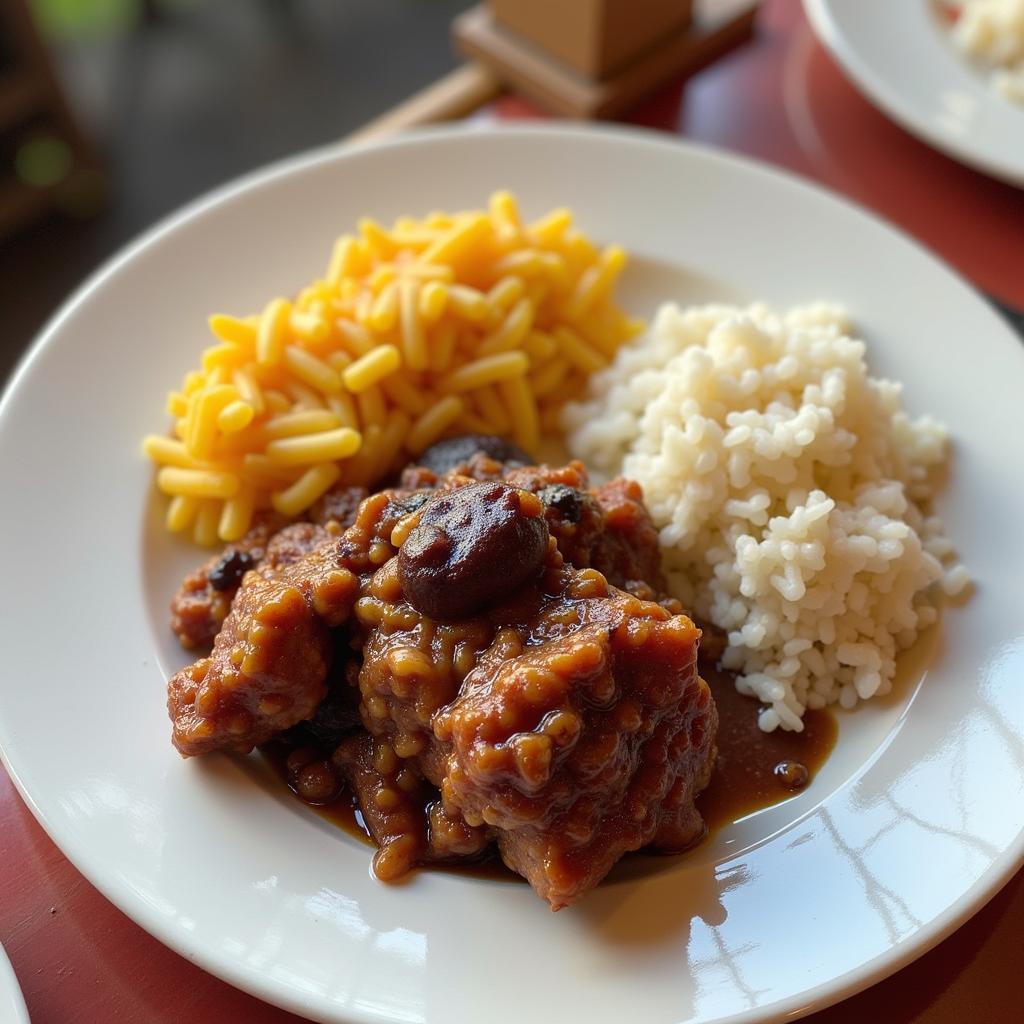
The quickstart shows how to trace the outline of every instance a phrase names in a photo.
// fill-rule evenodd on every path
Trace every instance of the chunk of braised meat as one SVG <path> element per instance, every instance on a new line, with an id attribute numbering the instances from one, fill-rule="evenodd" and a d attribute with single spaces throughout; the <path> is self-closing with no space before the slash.
<path id="1" fill-rule="evenodd" d="M 486 609 L 539 573 L 548 544 L 548 531 L 543 506 L 536 496 L 498 482 L 481 482 L 437 494 L 416 513 L 417 522 L 400 547 L 398 571 L 406 597 L 417 611 L 436 619 L 459 619 Z"/>
<path id="2" fill-rule="evenodd" d="M 365 487 L 342 485 L 337 485 L 327 492 L 310 507 L 308 514 L 310 521 L 322 525 L 334 521 L 345 530 L 355 521 L 359 506 L 369 493 Z"/>
<path id="3" fill-rule="evenodd" d="M 646 598 L 654 598 L 665 589 L 659 566 L 657 535 L 642 502 L 639 486 L 629 481 L 617 480 L 592 490 L 581 463 L 575 462 L 561 468 L 521 466 L 512 457 L 518 450 L 500 438 L 490 438 L 487 447 L 510 458 L 507 462 L 496 461 L 488 452 L 478 450 L 444 474 L 422 466 L 408 467 L 402 476 L 401 489 L 389 492 L 397 500 L 424 502 L 423 489 L 445 489 L 465 482 L 464 478 L 481 481 L 507 478 L 514 486 L 537 494 L 546 505 L 548 525 L 566 559 L 578 567 L 596 567 L 614 585 Z M 187 577 L 172 602 L 172 626 L 185 647 L 194 648 L 210 644 L 228 611 L 242 574 L 260 563 L 269 537 L 284 525 L 280 517 L 264 516 L 245 537 Z M 309 517 L 313 523 L 336 523 L 344 529 L 353 523 L 360 502 L 367 496 L 364 487 L 338 487 L 329 492 L 310 509 Z M 469 435 L 471 446 L 484 435 Z"/>
<path id="4" fill-rule="evenodd" d="M 511 467 L 500 461 L 495 460 L 485 453 L 476 453 L 467 460 L 444 473 L 439 473 L 427 467 L 417 464 L 411 464 L 405 467 L 400 475 L 399 488 L 406 490 L 436 489 L 443 487 L 453 479 L 462 478 L 479 481 L 501 480 Z"/>
<path id="5" fill-rule="evenodd" d="M 272 512 L 260 512 L 253 526 L 242 539 L 226 546 L 221 554 L 213 557 L 185 578 L 171 602 L 172 628 L 182 645 L 188 649 L 206 647 L 212 643 L 226 616 L 245 572 L 259 565 L 267 551 L 271 538 L 276 546 L 276 557 L 282 564 L 289 556 L 298 557 L 310 548 L 302 546 L 303 533 L 297 532 L 281 539 L 280 534 L 288 520 Z M 344 530 L 353 522 L 360 503 L 367 495 L 366 489 L 359 487 L 335 487 L 316 502 L 309 512 L 309 523 L 323 525 L 333 521 Z M 291 530 L 311 524 L 293 524 Z"/>
<path id="6" fill-rule="evenodd" d="M 439 477 L 452 472 L 468 475 L 461 471 L 470 465 L 475 456 L 482 455 L 494 462 L 508 466 L 529 465 L 535 462 L 531 455 L 509 440 L 495 435 L 467 434 L 445 439 L 433 444 L 418 456 L 416 465 L 431 471 Z"/>
<path id="7" fill-rule="evenodd" d="M 368 641 L 360 682 L 366 726 L 440 788 L 445 816 L 467 829 L 489 828 L 507 865 L 525 876 L 555 910 L 570 903 L 594 886 L 624 853 L 652 843 L 678 849 L 698 839 L 704 827 L 693 800 L 709 780 L 717 715 L 709 691 L 695 671 L 698 631 L 688 619 L 614 589 L 595 571 L 568 568 L 552 547 L 543 583 L 525 587 L 514 599 L 483 616 L 453 625 L 418 616 L 402 596 L 399 575 L 386 566 L 376 576 L 379 624 Z"/>
<path id="8" fill-rule="evenodd" d="M 178 747 L 185 754 L 220 748 L 244 749 L 316 715 L 324 708 L 332 641 L 347 644 L 346 663 L 358 668 L 359 711 L 367 732 L 343 737 L 331 759 L 324 758 L 320 741 L 296 753 L 294 785 L 313 803 L 336 791 L 341 774 L 349 778 L 382 851 L 376 870 L 392 879 L 419 861 L 477 855 L 492 838 L 510 867 L 524 874 L 555 910 L 579 898 L 628 850 L 651 844 L 678 850 L 698 837 L 703 826 L 692 801 L 710 776 L 716 715 L 706 687 L 696 676 L 695 657 L 699 632 L 689 619 L 615 588 L 594 568 L 576 569 L 565 563 L 558 547 L 574 542 L 589 553 L 599 546 L 567 528 L 587 521 L 578 508 L 602 507 L 578 466 L 517 477 L 516 484 L 482 486 L 456 473 L 437 482 L 445 494 L 393 490 L 368 497 L 343 536 L 284 566 L 268 564 L 248 573 L 211 656 L 172 679 L 168 695 Z M 426 615 L 422 596 L 406 595 L 399 553 L 434 507 L 451 510 L 459 491 L 482 507 L 462 513 L 480 528 L 473 577 L 492 581 L 478 594 L 479 606 L 453 620 Z M 488 541 L 489 528 L 503 529 L 507 513 L 515 523 L 546 521 L 550 535 L 539 567 L 511 584 L 508 544 Z M 581 505 L 560 493 L 530 501 L 528 494 L 559 484 L 585 494 Z M 640 538 L 636 517 L 626 516 L 619 529 Z M 609 507 L 623 504 L 621 491 L 607 499 Z M 342 639 L 336 627 L 353 613 Z M 353 680 L 334 668 L 334 683 Z M 484 496 L 500 506 L 494 517 Z M 603 511 L 589 535 L 598 536 Z"/>
<path id="9" fill-rule="evenodd" d="M 359 705 L 358 674 L 361 654 L 351 649 L 349 630 L 341 629 L 334 632 L 331 664 L 326 683 L 326 694 L 310 718 L 297 724 L 285 736 L 288 746 L 296 748 L 307 746 L 329 752 L 339 744 L 342 738 L 361 728 Z"/>
<path id="10" fill-rule="evenodd" d="M 570 634 L 513 655 L 515 640 L 484 656 L 454 703 L 435 718 L 434 736 L 452 743 L 441 793 L 447 805 L 458 807 L 467 822 L 493 825 L 503 860 L 556 909 L 569 904 L 597 884 L 623 854 L 649 844 L 678 851 L 702 836 L 704 826 L 693 800 L 709 781 L 716 723 L 715 703 L 695 670 L 696 630 L 688 620 L 659 616 L 652 607 L 628 609 L 618 602 L 600 608 L 596 621 Z"/>
<path id="11" fill-rule="evenodd" d="M 660 567 L 660 553 L 657 532 L 643 504 L 641 487 L 633 481 L 616 479 L 595 489 L 590 487 L 588 476 L 581 462 L 574 461 L 563 467 L 531 466 L 511 469 L 504 475 L 507 483 L 537 494 L 546 506 L 549 527 L 565 559 L 578 568 L 596 568 L 614 586 L 631 591 L 638 582 L 646 585 L 652 594 L 662 592 L 665 586 Z"/>
<path id="12" fill-rule="evenodd" d="M 488 829 L 496 836 L 502 856 L 556 908 L 568 904 L 597 883 L 624 852 L 652 843 L 677 849 L 697 839 L 704 828 L 693 801 L 708 780 L 713 758 L 715 707 L 696 672 L 697 629 L 690 620 L 612 588 L 598 571 L 569 568 L 553 545 L 547 551 L 542 578 L 513 592 L 498 606 L 456 623 L 423 616 L 404 592 L 402 573 L 392 560 L 375 573 L 359 611 L 374 627 L 367 639 L 360 679 L 366 728 L 441 789 L 444 817 L 463 830 Z M 500 577 L 506 563 L 500 558 L 491 563 L 492 575 Z M 465 498 L 484 493 L 477 485 L 465 488 Z M 399 525 L 391 539 L 412 535 Z"/>
<path id="13" fill-rule="evenodd" d="M 173 725 L 172 742 L 184 757 L 221 749 L 245 752 L 313 714 L 325 695 L 332 643 L 330 629 L 346 621 L 358 594 L 358 578 L 337 562 L 336 539 L 321 529 L 323 539 L 318 547 L 296 560 L 277 567 L 263 566 L 246 574 L 209 657 L 201 659 L 174 675 L 168 685 L 168 709 Z"/>
<path id="14" fill-rule="evenodd" d="M 423 860 L 428 842 L 427 836 L 426 799 L 422 777 L 415 767 L 398 759 L 389 745 L 379 743 L 370 735 L 364 733 L 344 740 L 334 754 L 333 761 L 347 776 L 362 812 L 364 821 L 378 847 L 373 860 L 373 869 L 378 878 L 387 881 L 398 879 Z"/>
<path id="15" fill-rule="evenodd" d="M 284 527 L 270 539 L 263 558 L 258 565 L 259 570 L 272 572 L 280 570 L 298 561 L 307 555 L 337 540 L 337 535 L 314 523 L 298 522 Z"/>
<path id="16" fill-rule="evenodd" d="M 618 478 L 596 488 L 593 493 L 604 518 L 605 528 L 595 539 L 589 563 L 624 589 L 629 589 L 631 583 L 644 582 L 660 594 L 665 590 L 665 582 L 661 571 L 660 550 L 658 533 L 643 502 L 643 490 L 636 481 Z"/>
<path id="17" fill-rule="evenodd" d="M 490 828 L 469 826 L 460 814 L 451 815 L 445 809 L 435 788 L 424 779 L 414 762 L 398 758 L 390 744 L 366 733 L 348 738 L 339 745 L 332 759 L 334 765 L 347 779 L 359 806 L 366 826 L 379 848 L 373 862 L 374 873 L 384 881 L 402 877 L 419 864 L 476 859 L 485 854 L 493 841 Z"/>
<path id="18" fill-rule="evenodd" d="M 263 556 L 269 539 L 284 525 L 285 520 L 273 513 L 261 513 L 244 537 L 226 547 L 222 553 L 212 557 L 185 578 L 171 602 L 171 627 L 184 647 L 191 649 L 208 645 L 212 642 L 228 613 L 234 595 L 245 571 L 255 566 Z"/>

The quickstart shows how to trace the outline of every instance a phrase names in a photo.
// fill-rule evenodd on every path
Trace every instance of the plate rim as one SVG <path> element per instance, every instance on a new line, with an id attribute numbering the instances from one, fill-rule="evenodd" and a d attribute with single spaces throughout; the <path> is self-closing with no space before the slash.
<path id="1" fill-rule="evenodd" d="M 1013 186 L 1024 189 L 1024 161 L 1019 167 L 979 152 L 963 142 L 955 133 L 945 131 L 928 120 L 918 118 L 913 105 L 908 105 L 900 92 L 892 87 L 884 76 L 877 73 L 874 65 L 852 46 L 840 30 L 835 10 L 835 0 L 802 0 L 804 11 L 814 31 L 814 35 L 836 61 L 855 87 L 878 109 L 911 135 L 950 158 L 970 168 Z M 928 4 L 931 0 L 911 0 Z"/>
<path id="2" fill-rule="evenodd" d="M 1024 351 L 1012 330 L 963 275 L 907 232 L 834 190 L 789 171 L 746 156 L 644 128 L 616 125 L 587 126 L 559 123 L 489 126 L 461 124 L 428 127 L 380 141 L 353 144 L 333 143 L 275 161 L 223 183 L 169 213 L 109 257 L 72 292 L 46 322 L 12 372 L 0 397 L 0 433 L 7 407 L 25 375 L 62 326 L 90 296 L 125 265 L 176 229 L 240 194 L 273 184 L 276 180 L 365 150 L 400 149 L 425 141 L 476 136 L 594 138 L 625 145 L 636 143 L 675 152 L 682 150 L 695 159 L 728 164 L 754 176 L 764 176 L 789 189 L 810 192 L 873 224 L 874 228 L 902 243 L 965 291 L 965 298 L 977 303 L 991 321 L 994 336 L 1000 336 L 1024 357 Z M 744 1010 L 719 1018 L 719 1024 L 755 1024 L 769 1016 L 794 1020 L 836 1004 L 894 974 L 939 944 L 982 908 L 1024 867 L 1024 828 L 970 888 L 929 921 L 883 953 L 827 981 L 764 1006 Z M 61 828 L 24 787 L 19 769 L 8 757 L 3 714 L 0 710 L 0 758 L 20 796 L 42 828 L 75 867 L 103 896 L 162 944 L 214 976 L 270 1004 L 303 1016 L 320 1011 L 286 990 L 280 989 L 257 971 L 211 949 L 189 947 L 184 933 L 152 912 L 145 900 L 90 859 L 69 828 Z M 381 1017 L 348 1007 L 344 1019 L 361 1024 L 379 1024 Z"/>

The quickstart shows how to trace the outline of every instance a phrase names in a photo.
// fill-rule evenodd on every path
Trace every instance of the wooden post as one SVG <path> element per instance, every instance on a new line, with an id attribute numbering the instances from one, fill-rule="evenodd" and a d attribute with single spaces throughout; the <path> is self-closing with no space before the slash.
<path id="1" fill-rule="evenodd" d="M 606 79 L 652 48 L 669 34 L 684 32 L 691 24 L 693 0 L 488 0 L 488 7 L 498 26 L 511 30 L 591 79 Z"/>

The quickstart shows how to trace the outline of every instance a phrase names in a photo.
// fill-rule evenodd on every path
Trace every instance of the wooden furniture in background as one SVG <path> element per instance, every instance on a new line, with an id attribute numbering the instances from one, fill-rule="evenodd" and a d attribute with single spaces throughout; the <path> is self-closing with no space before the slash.
<path id="1" fill-rule="evenodd" d="M 663 0 L 491 0 L 454 19 L 453 34 L 457 47 L 466 56 L 488 66 L 502 82 L 526 96 L 550 113 L 573 118 L 593 119 L 616 117 L 666 82 L 695 72 L 751 37 L 758 0 Z"/>
<path id="2" fill-rule="evenodd" d="M 57 208 L 78 215 L 87 215 L 99 209 L 104 189 L 98 159 L 68 106 L 28 6 L 28 0 L 4 0 L 0 5 L 0 239 Z"/>
<path id="3" fill-rule="evenodd" d="M 520 93 L 549 113 L 576 118 L 610 118 L 622 113 L 665 82 L 687 77 L 751 38 L 759 0 L 628 0 L 557 0 L 491 0 L 467 11 L 452 22 L 454 44 L 471 60 L 345 138 L 346 143 L 363 143 L 406 130 L 465 117 L 494 99 L 506 86 Z M 630 6 L 637 7 L 636 19 L 647 31 L 620 32 Z M 574 10 L 581 19 L 576 36 L 566 30 L 566 13 Z M 526 40 L 521 31 L 536 19 L 536 34 L 532 41 Z M 498 16 L 520 26 L 520 30 L 506 28 Z M 607 38 L 622 33 L 622 41 Z M 550 52 L 540 44 L 550 43 Z"/>
<path id="4" fill-rule="evenodd" d="M 691 25 L 694 0 L 543 0 L 488 0 L 487 5 L 499 27 L 510 30 L 589 78 L 605 79 L 656 46 L 664 37 L 684 33 Z"/>

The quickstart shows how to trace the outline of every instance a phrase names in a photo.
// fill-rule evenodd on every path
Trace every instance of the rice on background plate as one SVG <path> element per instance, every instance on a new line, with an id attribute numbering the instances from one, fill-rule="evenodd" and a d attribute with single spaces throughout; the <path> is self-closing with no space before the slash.
<path id="1" fill-rule="evenodd" d="M 952 18 L 952 40 L 962 53 L 988 71 L 993 89 L 1006 99 L 1024 105 L 1024 0 L 942 0 L 941 6 Z"/>
<path id="2" fill-rule="evenodd" d="M 947 431 L 930 416 L 911 419 L 901 406 L 901 384 L 868 376 L 864 342 L 850 336 L 849 320 L 839 308 L 819 303 L 780 313 L 758 303 L 748 308 L 714 305 L 684 309 L 666 303 L 647 332 L 619 352 L 613 364 L 592 378 L 588 400 L 568 406 L 563 414 L 570 451 L 603 474 L 621 474 L 639 481 L 660 536 L 670 588 L 690 612 L 728 632 L 723 665 L 738 673 L 738 690 L 761 700 L 760 728 L 801 730 L 804 710 L 836 703 L 845 708 L 890 691 L 898 653 L 937 620 L 942 593 L 956 594 L 970 582 L 937 518 L 929 512 L 935 477 L 946 459 Z"/>

